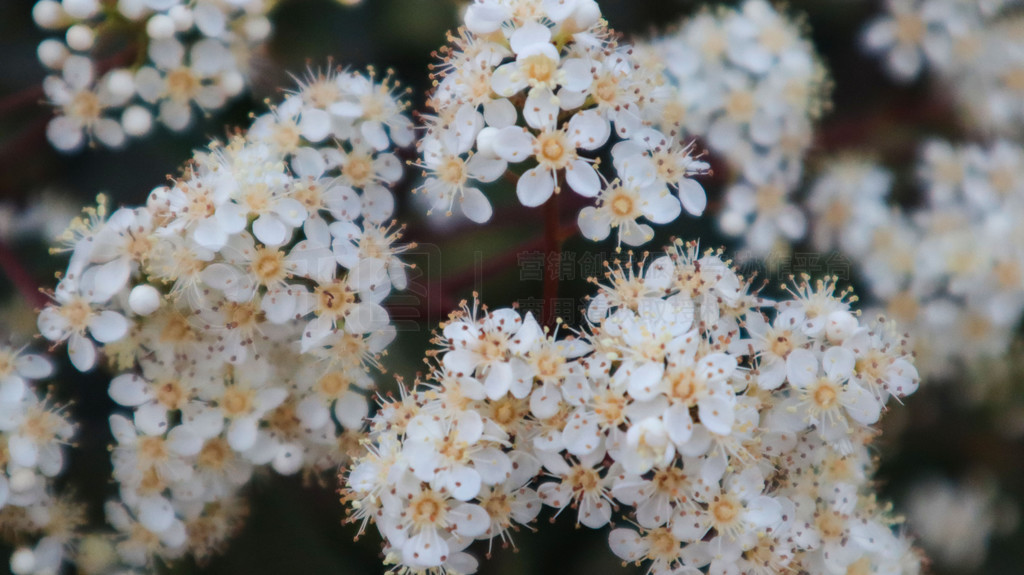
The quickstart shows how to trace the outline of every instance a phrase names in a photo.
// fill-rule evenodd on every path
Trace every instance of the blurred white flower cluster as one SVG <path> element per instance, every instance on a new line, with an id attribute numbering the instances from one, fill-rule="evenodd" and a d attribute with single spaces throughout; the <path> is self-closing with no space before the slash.
<path id="1" fill-rule="evenodd" d="M 189 126 L 196 111 L 214 111 L 245 90 L 249 81 L 251 57 L 271 33 L 271 24 L 266 15 L 276 0 L 200 0 L 192 2 L 177 0 L 120 0 L 112 3 L 99 0 L 38 0 L 32 10 L 36 24 L 61 36 L 45 39 L 38 47 L 38 58 L 51 74 L 44 79 L 44 92 L 57 113 L 47 128 L 48 139 L 59 151 L 73 151 L 95 142 L 111 148 L 122 147 L 129 138 L 144 136 L 152 130 L 155 120 L 177 132 Z"/>
<path id="2" fill-rule="evenodd" d="M 863 42 L 869 50 L 884 56 L 886 67 L 891 76 L 900 81 L 909 82 L 927 72 L 935 75 L 950 88 L 973 127 L 1003 135 L 1020 135 L 1024 128 L 1024 21 L 1019 14 L 1020 0 L 890 0 L 887 4 L 887 12 L 874 20 L 864 31 Z"/>
<path id="3" fill-rule="evenodd" d="M 920 542 L 936 560 L 942 564 L 965 571 L 978 568 L 984 563 L 990 540 L 1004 531 L 1011 530 L 1017 521 L 1017 511 L 1015 503 L 999 490 L 999 486 L 993 481 L 982 476 L 965 481 L 956 482 L 936 477 L 925 477 L 915 482 L 909 496 L 907 505 L 908 525 L 920 538 Z M 950 521 L 954 516 L 958 520 Z"/>
<path id="4" fill-rule="evenodd" d="M 238 527 L 248 508 L 238 493 L 258 470 L 269 467 L 282 474 L 332 472 L 357 449 L 380 356 L 396 334 L 382 302 L 391 290 L 406 287 L 406 266 L 397 258 L 408 246 L 397 244 L 402 231 L 389 222 L 394 202 L 388 186 L 402 177 L 402 166 L 392 153 L 393 143 L 410 143 L 410 123 L 389 81 L 378 82 L 371 75 L 334 70 L 313 74 L 278 107 L 256 119 L 251 130 L 197 153 L 179 178 L 152 191 L 145 206 L 108 212 L 105 201 L 72 224 L 65 237 L 71 259 L 37 325 L 42 335 L 54 342 L 67 342 L 71 362 L 82 372 L 93 368 L 103 355 L 114 374 L 108 395 L 127 412 L 111 416 L 113 474 L 121 496 L 106 507 L 119 562 L 134 567 L 149 567 L 155 557 L 208 556 Z"/>
<path id="5" fill-rule="evenodd" d="M 594 0 L 479 0 L 467 6 L 463 26 L 441 53 L 442 61 L 434 67 L 436 86 L 428 101 L 435 114 L 427 117 L 427 131 L 420 144 L 424 184 L 418 189 L 425 193 L 434 209 L 452 213 L 456 201 L 465 217 L 480 223 L 490 220 L 495 208 L 479 187 L 504 177 L 514 179 L 519 202 L 531 208 L 544 204 L 566 188 L 596 204 L 582 208 L 577 221 L 584 236 L 596 241 L 606 239 L 615 229 L 620 244 L 641 245 L 654 237 L 650 223 L 665 224 L 678 218 L 684 208 L 692 216 L 702 214 L 707 202 L 704 189 L 693 177 L 706 172 L 708 167 L 676 133 L 659 131 L 662 117 L 660 101 L 669 93 L 659 69 L 641 65 L 629 45 L 620 45 Z M 611 153 L 615 175 L 610 181 L 600 170 L 600 155 L 615 140 Z"/>
<path id="6" fill-rule="evenodd" d="M 64 406 L 54 402 L 49 393 L 39 384 L 53 374 L 53 366 L 45 356 L 28 353 L 24 350 L 2 345 L 0 349 L 0 538 L 15 548 L 10 564 L 11 572 L 19 575 L 57 572 L 64 558 L 65 549 L 85 519 L 83 508 L 63 496 L 57 496 L 52 480 L 65 470 L 65 450 L 75 434 L 75 427 L 69 419 Z"/>
<path id="7" fill-rule="evenodd" d="M 543 331 L 531 314 L 465 306 L 443 325 L 430 376 L 396 398 L 382 399 L 380 412 L 372 419 L 368 452 L 356 460 L 345 477 L 352 522 L 376 524 L 385 541 L 385 561 L 398 573 L 474 573 L 478 562 L 464 550 L 475 539 L 510 544 L 514 531 L 533 522 L 543 506 L 570 513 L 577 523 L 597 530 L 620 516 L 633 526 L 611 530 L 610 548 L 626 562 L 645 562 L 652 573 L 917 573 L 921 562 L 885 506 L 875 501 L 871 477 L 875 467 L 869 449 L 878 419 L 890 399 L 914 392 L 919 382 L 904 340 L 883 320 L 863 324 L 847 292 L 836 293 L 834 281 L 793 283 L 788 299 L 776 302 L 757 296 L 718 251 L 700 254 L 696 245 L 679 242 L 653 261 L 611 265 L 588 308 L 586 324 L 574 338 Z"/>
<path id="8" fill-rule="evenodd" d="M 650 42 L 644 49 L 652 53 L 645 59 L 662 64 L 673 92 L 659 109 L 664 121 L 683 137 L 701 137 L 712 153 L 725 158 L 736 177 L 727 190 L 719 217 L 720 228 L 728 235 L 743 236 L 750 255 L 763 258 L 780 243 L 801 239 L 807 228 L 805 216 L 791 198 L 802 176 L 803 158 L 812 141 L 812 124 L 827 103 L 828 87 L 825 70 L 799 23 L 778 12 L 766 0 L 746 0 L 736 9 L 721 8 L 713 12 L 707 10 L 684 22 L 678 31 Z"/>
<path id="9" fill-rule="evenodd" d="M 1024 150 L 1016 143 L 1002 140 L 990 145 L 954 145 L 937 139 L 924 144 L 917 169 L 924 202 L 910 211 L 888 205 L 892 177 L 883 169 L 867 161 L 854 158 L 833 163 L 815 183 L 807 204 L 815 219 L 815 248 L 825 251 L 837 247 L 857 265 L 872 299 L 880 303 L 886 314 L 912 335 L 921 372 L 937 377 L 950 377 L 950 369 L 981 358 L 996 358 L 1006 354 L 1024 310 L 1024 237 L 1018 223 L 1024 216 Z"/>

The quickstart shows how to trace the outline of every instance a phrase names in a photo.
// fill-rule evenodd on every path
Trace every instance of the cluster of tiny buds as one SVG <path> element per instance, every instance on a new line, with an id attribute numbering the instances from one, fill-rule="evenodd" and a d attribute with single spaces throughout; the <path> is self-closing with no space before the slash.
<path id="1" fill-rule="evenodd" d="M 625 562 L 644 562 L 653 573 L 918 573 L 920 562 L 887 506 L 875 502 L 871 477 L 875 466 L 868 448 L 887 400 L 914 392 L 918 378 L 904 341 L 883 322 L 862 325 L 849 291 L 837 291 L 834 277 L 812 283 L 805 277 L 784 287 L 787 297 L 776 302 L 759 294 L 716 252 L 677 242 L 658 257 L 611 264 L 588 305 L 586 326 L 544 331 L 530 313 L 465 304 L 442 325 L 426 376 L 396 396 L 381 397 L 362 454 L 344 474 L 343 498 L 361 534 L 372 523 L 383 536 L 385 561 L 397 573 L 474 573 L 479 563 L 466 549 L 475 540 L 514 546 L 513 533 L 532 525 L 545 506 L 557 516 L 569 508 L 576 523 L 596 530 L 613 523 L 608 542 Z"/>
<path id="2" fill-rule="evenodd" d="M 345 462 L 358 448 L 380 359 L 397 331 L 382 303 L 392 290 L 407 287 L 407 266 L 399 256 L 411 246 L 399 243 L 404 229 L 390 220 L 395 203 L 390 188 L 404 172 L 393 148 L 411 143 L 411 126 L 392 81 L 350 70 L 313 71 L 277 106 L 255 119 L 251 128 L 197 152 L 180 176 L 153 190 L 144 206 L 111 210 L 105 197 L 72 223 L 62 239 L 71 259 L 37 322 L 41 334 L 56 345 L 66 342 L 71 364 L 84 373 L 102 362 L 113 372 L 108 395 L 125 410 L 110 416 L 113 474 L 120 492 L 105 508 L 113 529 L 114 564 L 143 569 L 157 558 L 171 559 L 190 554 L 201 559 L 219 550 L 248 512 L 240 491 L 260 468 L 315 478 Z"/>
<path id="3" fill-rule="evenodd" d="M 255 49 L 269 38 L 272 26 L 266 14 L 277 3 L 273 0 L 250 0 L 181 2 L 177 0 L 122 0 L 114 3 L 97 0 L 38 0 L 33 8 L 34 21 L 43 29 L 63 34 L 42 41 L 37 49 L 39 60 L 50 72 L 43 85 L 47 98 L 57 111 L 46 132 L 53 147 L 65 152 L 79 150 L 87 143 L 119 148 L 130 138 L 148 135 L 156 121 L 177 132 L 189 126 L 197 108 L 207 113 L 222 108 L 227 101 L 246 90 Z M 125 45 L 124 52 L 109 53 L 110 46 Z"/>

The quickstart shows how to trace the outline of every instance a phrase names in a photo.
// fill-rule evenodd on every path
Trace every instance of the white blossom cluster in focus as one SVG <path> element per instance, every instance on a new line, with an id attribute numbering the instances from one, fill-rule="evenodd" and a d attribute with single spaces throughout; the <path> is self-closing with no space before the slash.
<path id="1" fill-rule="evenodd" d="M 1024 310 L 1024 239 L 1018 223 L 1024 216 L 1024 151 L 1017 143 L 1002 140 L 990 145 L 954 145 L 937 139 L 925 143 L 917 168 L 924 202 L 910 211 L 888 205 L 892 177 L 883 169 L 863 160 L 851 159 L 830 166 L 815 185 L 807 203 L 816 220 L 814 236 L 816 249 L 827 250 L 837 247 L 858 266 L 871 297 L 900 328 L 912 334 L 921 372 L 940 377 L 956 364 L 984 358 L 996 358 L 1007 352 Z"/>
<path id="2" fill-rule="evenodd" d="M 158 122 L 177 132 L 189 126 L 197 112 L 213 112 L 244 91 L 249 83 L 250 59 L 271 33 L 271 24 L 266 15 L 276 0 L 187 1 L 175 0 L 121 0 L 115 3 L 98 0 L 37 0 L 32 16 L 39 27 L 60 34 L 39 43 L 38 58 L 50 73 L 44 80 L 44 92 L 57 113 L 47 128 L 47 138 L 56 149 L 70 153 L 94 142 L 113 149 L 123 146 L 128 139 L 147 135 Z"/>
<path id="3" fill-rule="evenodd" d="M 567 339 L 541 329 L 531 314 L 466 306 L 443 325 L 430 376 L 399 396 L 385 398 L 371 425 L 368 453 L 356 459 L 347 474 L 343 500 L 351 504 L 350 521 L 376 525 L 384 539 L 385 561 L 397 573 L 473 573 L 478 562 L 465 550 L 474 539 L 512 545 L 514 531 L 533 522 L 544 505 L 594 530 L 615 522 L 609 537 L 610 548 L 625 561 L 646 563 L 652 573 L 919 573 L 920 560 L 886 507 L 874 499 L 871 477 L 875 467 L 869 448 L 879 418 L 890 398 L 912 394 L 919 382 L 904 340 L 884 320 L 862 323 L 847 292 L 837 293 L 834 281 L 793 283 L 788 299 L 776 302 L 757 295 L 719 254 L 679 243 L 648 264 L 611 265 L 587 311 L 588 325 Z"/>
<path id="4" fill-rule="evenodd" d="M 10 571 L 18 575 L 53 573 L 60 568 L 69 544 L 85 519 L 83 508 L 65 497 L 57 495 L 52 481 L 65 470 L 65 452 L 75 433 L 75 427 L 66 414 L 66 406 L 56 403 L 40 382 L 50 377 L 55 369 L 48 358 L 3 344 L 0 348 L 0 538 L 15 548 L 10 563 Z"/>
<path id="5" fill-rule="evenodd" d="M 694 217 L 703 213 L 707 202 L 703 187 L 692 177 L 707 172 L 709 166 L 698 159 L 691 144 L 680 140 L 678 134 L 659 131 L 663 119 L 658 101 L 667 92 L 659 70 L 638 63 L 630 46 L 619 44 L 594 0 L 476 0 L 465 10 L 464 25 L 441 52 L 442 61 L 434 67 L 436 87 L 428 102 L 436 115 L 426 117 L 427 132 L 419 144 L 424 181 L 419 190 L 425 193 L 434 209 L 451 213 L 456 203 L 467 218 L 480 223 L 490 220 L 495 208 L 480 187 L 504 177 L 515 180 L 518 202 L 527 207 L 540 206 L 567 189 L 595 203 L 580 210 L 577 222 L 584 236 L 597 242 L 616 232 L 620 243 L 636 246 L 653 239 L 652 224 L 665 224 L 676 219 L 684 209 Z M 615 175 L 610 180 L 600 169 L 600 155 L 612 141 L 611 154 Z"/>
<path id="6" fill-rule="evenodd" d="M 119 499 L 106 505 L 119 561 L 135 568 L 151 567 L 154 557 L 209 556 L 240 526 L 248 508 L 239 493 L 256 471 L 269 467 L 281 474 L 332 472 L 356 450 L 380 358 L 396 333 L 382 304 L 392 289 L 405 289 L 407 267 L 399 259 L 401 229 L 389 222 L 394 204 L 389 187 L 404 171 L 390 150 L 411 140 L 410 123 L 389 81 L 379 82 L 370 75 L 334 70 L 312 74 L 281 106 L 256 119 L 250 131 L 196 153 L 179 178 L 152 191 L 145 206 L 109 211 L 104 201 L 73 224 L 65 236 L 71 259 L 37 325 L 43 336 L 55 343 L 66 342 L 72 364 L 84 372 L 102 362 L 114 373 L 108 395 L 125 410 L 111 416 L 113 476 L 119 487 Z"/>
<path id="7" fill-rule="evenodd" d="M 736 176 L 727 189 L 719 219 L 720 228 L 728 235 L 743 236 L 750 255 L 763 258 L 779 244 L 802 239 L 807 227 L 806 218 L 791 197 L 802 176 L 803 158 L 811 144 L 813 124 L 827 102 L 828 84 L 824 68 L 800 24 L 779 12 L 766 0 L 746 0 L 737 8 L 702 12 L 683 23 L 677 31 L 652 41 L 642 49 L 651 53 L 644 59 L 661 63 L 674 93 L 661 105 L 662 121 L 684 137 L 701 137 L 712 153 L 725 158 Z"/>

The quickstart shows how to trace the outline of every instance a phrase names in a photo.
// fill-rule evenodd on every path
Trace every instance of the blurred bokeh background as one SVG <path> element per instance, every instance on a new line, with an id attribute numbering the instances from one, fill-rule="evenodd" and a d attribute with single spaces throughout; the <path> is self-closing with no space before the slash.
<path id="1" fill-rule="evenodd" d="M 349 7 L 332 0 L 281 0 L 273 11 L 274 37 L 254 62 L 253 90 L 216 115 L 204 118 L 183 134 L 161 130 L 120 150 L 95 149 L 66 157 L 52 150 L 43 133 L 50 115 L 39 86 L 44 74 L 34 51 L 44 35 L 31 23 L 32 0 L 0 0 L 0 239 L 3 243 L 0 328 L 26 343 L 34 330 L 32 285 L 50 287 L 65 262 L 47 252 L 49 239 L 100 191 L 109 194 L 113 205 L 141 204 L 150 190 L 178 171 L 193 149 L 248 123 L 248 116 L 294 84 L 292 77 L 333 63 L 360 68 L 372 63 L 382 72 L 390 68 L 409 92 L 412 110 L 422 109 L 432 55 L 457 22 L 457 5 L 452 0 L 367 0 Z M 1024 362 L 1014 358 L 1005 365 L 982 365 L 925 386 L 900 409 L 887 413 L 878 449 L 880 490 L 900 511 L 920 520 L 906 528 L 923 535 L 936 574 L 1019 574 L 1024 563 L 1024 533 L 1017 518 L 1024 488 Z M 490 306 L 529 305 L 542 297 L 544 266 L 541 212 L 520 206 L 510 185 L 491 194 L 497 216 L 489 226 L 470 226 L 454 221 L 428 221 L 408 191 L 416 184 L 413 172 L 398 189 L 398 219 L 409 224 L 406 238 L 419 244 L 412 257 L 417 266 L 411 291 L 394 299 L 392 306 L 401 334 L 385 361 L 391 373 L 414 377 L 432 328 L 460 300 L 476 289 Z M 785 10 L 801 16 L 833 79 L 832 106 L 822 119 L 806 168 L 837 152 L 865 151 L 896 174 L 898 198 L 913 205 L 913 159 L 923 136 L 968 137 L 943 90 L 925 79 L 909 85 L 894 85 L 858 46 L 859 33 L 881 3 L 849 0 L 790 0 Z M 267 474 L 251 486 L 251 520 L 222 556 L 201 567 L 188 561 L 165 568 L 168 573 L 276 574 L 281 573 L 382 573 L 375 532 L 353 543 L 356 528 L 340 524 L 343 512 L 330 481 L 323 485 Z M 520 532 L 515 539 L 517 550 L 493 548 L 492 559 L 481 563 L 481 574 L 544 573 L 630 573 L 606 547 L 607 532 L 593 532 L 559 521 L 538 533 Z M 102 523 L 101 502 L 113 491 L 106 445 L 111 441 L 105 416 L 113 409 L 102 374 L 80 376 L 64 365 L 55 395 L 75 401 L 72 411 L 80 423 L 78 446 L 62 484 L 92 503 L 93 520 Z M 609 24 L 630 39 L 665 29 L 706 4 L 688 0 L 601 0 Z M 614 243 L 595 244 L 575 236 L 564 245 L 561 291 L 568 321 L 581 305 L 588 275 L 599 273 L 601 260 L 614 255 Z M 773 287 L 793 271 L 821 275 L 821 261 L 831 262 L 830 272 L 842 271 L 841 253 L 751 265 Z M 701 240 L 704 246 L 730 245 L 708 219 L 683 218 L 659 229 L 659 242 L 670 237 Z M 728 173 L 720 169 L 705 184 L 713 211 Z M 6 567 L 8 550 L 0 549 L 0 564 Z M 793 254 L 811 253 L 797 245 Z M 856 274 L 846 276 L 856 288 Z M 473 548 L 480 557 L 489 550 Z"/>

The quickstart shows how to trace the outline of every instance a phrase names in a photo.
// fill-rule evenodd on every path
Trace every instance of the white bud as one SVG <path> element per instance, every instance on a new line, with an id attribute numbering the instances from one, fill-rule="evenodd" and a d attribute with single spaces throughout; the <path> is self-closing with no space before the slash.
<path id="1" fill-rule="evenodd" d="M 747 223 L 745 215 L 735 210 L 726 210 L 722 215 L 719 222 L 721 229 L 725 234 L 734 236 L 742 234 L 747 228 Z"/>
<path id="2" fill-rule="evenodd" d="M 247 38 L 252 42 L 260 42 L 265 40 L 271 33 L 271 25 L 269 20 L 264 17 L 252 17 L 247 20 L 244 25 L 244 31 Z"/>
<path id="3" fill-rule="evenodd" d="M 596 24 L 601 19 L 601 10 L 597 3 L 593 0 L 582 0 L 577 3 L 577 6 L 569 19 L 577 30 L 585 30 Z"/>
<path id="4" fill-rule="evenodd" d="M 488 126 L 481 129 L 477 136 L 477 147 L 478 153 L 486 157 L 493 158 L 498 156 L 494 150 L 494 143 L 499 131 L 496 127 Z"/>
<path id="5" fill-rule="evenodd" d="M 223 74 L 220 85 L 225 95 L 229 97 L 236 96 L 244 90 L 245 86 L 245 82 L 244 78 L 240 72 L 236 70 L 231 70 Z"/>
<path id="6" fill-rule="evenodd" d="M 174 21 L 176 30 L 180 32 L 186 31 L 192 27 L 194 23 L 193 13 L 187 6 L 181 5 L 175 5 L 166 14 Z"/>
<path id="7" fill-rule="evenodd" d="M 124 130 L 128 135 L 138 137 L 146 134 L 152 129 L 152 114 L 149 109 L 138 105 L 134 105 L 126 108 L 123 113 L 121 119 Z"/>
<path id="8" fill-rule="evenodd" d="M 27 548 L 22 548 L 17 550 L 11 555 L 10 564 L 11 572 L 16 575 L 26 575 L 34 571 L 36 562 L 34 554 L 32 550 Z"/>
<path id="9" fill-rule="evenodd" d="M 165 14 L 156 14 L 149 19 L 146 26 L 146 30 L 149 37 L 155 40 L 163 40 L 173 37 L 176 30 L 176 26 L 174 20 L 169 16 Z"/>
<path id="10" fill-rule="evenodd" d="M 31 470 L 27 468 L 19 468 L 11 474 L 9 483 L 11 491 L 21 493 L 25 492 L 31 489 L 35 486 L 37 478 L 35 473 Z"/>
<path id="11" fill-rule="evenodd" d="M 118 0 L 117 6 L 118 12 L 130 20 L 138 20 L 148 14 L 150 8 L 147 4 L 147 0 Z"/>
<path id="12" fill-rule="evenodd" d="M 143 284 L 132 289 L 129 296 L 129 306 L 134 313 L 143 316 L 147 316 L 151 314 L 159 308 L 161 303 L 161 293 L 154 287 L 147 284 Z"/>
<path id="13" fill-rule="evenodd" d="M 63 7 L 67 14 L 76 19 L 83 20 L 90 18 L 98 12 L 100 7 L 98 0 L 63 0 Z"/>
<path id="14" fill-rule="evenodd" d="M 91 49 L 94 43 L 95 36 L 92 30 L 87 25 L 77 24 L 68 29 L 66 33 L 66 39 L 68 46 L 74 50 L 83 52 Z"/>
<path id="15" fill-rule="evenodd" d="M 33 19 L 39 27 L 46 29 L 57 29 L 63 27 L 68 19 L 67 15 L 60 3 L 52 0 L 41 0 L 34 5 L 32 12 Z"/>
<path id="16" fill-rule="evenodd" d="M 838 310 L 829 314 L 826 324 L 826 336 L 829 341 L 835 344 L 839 344 L 853 334 L 860 325 L 856 317 L 848 311 L 842 310 Z"/>
<path id="17" fill-rule="evenodd" d="M 106 75 L 105 80 L 107 89 L 115 100 L 122 102 L 126 101 L 135 93 L 135 85 L 133 72 L 127 69 L 122 68 L 113 70 Z"/>
<path id="18" fill-rule="evenodd" d="M 38 58 L 43 65 L 54 70 L 59 70 L 69 54 L 69 52 L 64 44 L 58 40 L 50 38 L 42 41 L 37 48 L 37 54 Z"/>

